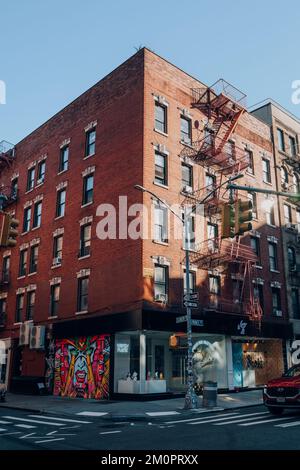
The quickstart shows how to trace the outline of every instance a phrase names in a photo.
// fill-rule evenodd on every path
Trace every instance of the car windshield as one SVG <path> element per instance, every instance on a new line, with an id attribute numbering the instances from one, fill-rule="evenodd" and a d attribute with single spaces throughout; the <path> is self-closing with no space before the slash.
<path id="1" fill-rule="evenodd" d="M 300 376 L 300 365 L 295 365 L 297 366 L 294 366 L 287 371 L 283 376 L 284 377 L 293 377 Z"/>

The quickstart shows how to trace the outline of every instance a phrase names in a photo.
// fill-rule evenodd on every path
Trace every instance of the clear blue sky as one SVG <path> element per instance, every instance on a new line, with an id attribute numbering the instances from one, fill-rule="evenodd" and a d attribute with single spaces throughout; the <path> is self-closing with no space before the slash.
<path id="1" fill-rule="evenodd" d="M 209 85 L 222 76 L 247 94 L 249 106 L 267 97 L 272 97 L 300 117 L 300 105 L 293 105 L 291 101 L 291 82 L 300 78 L 299 56 L 300 16 L 300 5 L 298 0 L 287 0 L 283 2 L 268 0 L 252 0 L 248 2 L 233 0 L 224 1 L 178 0 L 22 0 L 0 0 L 1 21 L 0 34 L 0 79 L 7 83 L 7 105 L 0 105 L 0 138 L 16 143 L 135 52 L 135 47 L 146 46 Z"/>

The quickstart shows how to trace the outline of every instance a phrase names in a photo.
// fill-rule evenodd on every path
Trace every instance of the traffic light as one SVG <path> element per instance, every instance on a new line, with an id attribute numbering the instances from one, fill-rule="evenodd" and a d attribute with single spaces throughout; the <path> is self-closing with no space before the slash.
<path id="1" fill-rule="evenodd" d="M 252 211 L 253 205 L 250 200 L 243 201 L 239 199 L 235 203 L 235 235 L 241 235 L 248 231 L 252 230 L 252 223 L 253 215 Z"/>
<path id="2" fill-rule="evenodd" d="M 12 215 L 4 212 L 1 213 L 0 236 L 0 246 L 3 247 L 11 247 L 15 246 L 17 242 L 16 238 L 18 235 L 17 227 L 19 226 L 19 220 L 15 219 Z"/>
<path id="3" fill-rule="evenodd" d="M 233 238 L 235 234 L 235 209 L 234 204 L 229 203 L 225 203 L 222 207 L 222 211 L 221 216 L 222 216 L 221 223 L 221 237 L 224 238 Z"/>

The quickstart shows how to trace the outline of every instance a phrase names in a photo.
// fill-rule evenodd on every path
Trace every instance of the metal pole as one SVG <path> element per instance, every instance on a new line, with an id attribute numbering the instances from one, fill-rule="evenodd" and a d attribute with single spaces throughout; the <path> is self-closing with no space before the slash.
<path id="1" fill-rule="evenodd" d="M 187 319 L 187 340 L 188 346 L 187 369 L 187 391 L 185 396 L 185 400 L 184 409 L 193 409 L 197 408 L 198 404 L 198 399 L 194 390 L 193 358 L 193 354 L 192 333 L 192 327 L 191 308 L 187 305 L 186 309 Z M 190 240 L 189 221 L 190 217 L 188 213 L 188 208 L 189 207 L 185 206 L 184 211 L 184 231 L 185 255 L 185 271 L 186 281 L 186 298 L 188 303 L 190 300 L 190 261 L 189 256 Z"/>

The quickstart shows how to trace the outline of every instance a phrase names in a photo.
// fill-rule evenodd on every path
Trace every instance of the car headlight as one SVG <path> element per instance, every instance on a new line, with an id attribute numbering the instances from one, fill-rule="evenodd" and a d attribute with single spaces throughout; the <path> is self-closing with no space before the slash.
<path id="1" fill-rule="evenodd" d="M 267 392 L 267 386 L 264 386 L 263 389 L 263 393 L 266 394 Z"/>

